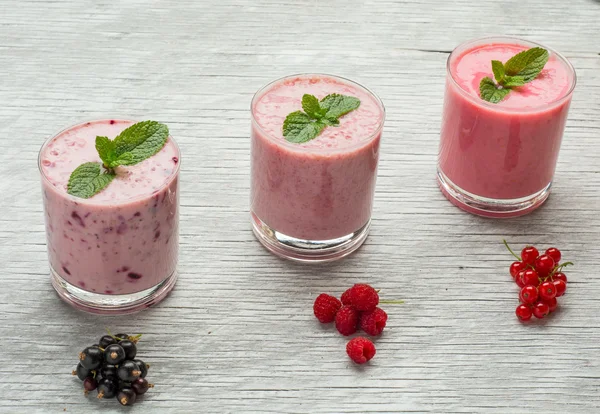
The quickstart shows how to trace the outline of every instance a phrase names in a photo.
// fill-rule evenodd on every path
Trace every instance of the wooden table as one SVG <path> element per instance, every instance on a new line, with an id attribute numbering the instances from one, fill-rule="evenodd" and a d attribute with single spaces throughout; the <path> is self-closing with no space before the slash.
<path id="1" fill-rule="evenodd" d="M 600 279 L 598 275 L 600 231 L 600 3 L 592 0 L 554 1 L 322 1 L 162 0 L 83 1 L 69 0 L 35 1 L 3 0 L 0 6 L 0 190 L 0 239 L 3 274 L 0 292 L 0 413 L 124 412 L 116 401 L 102 402 L 82 396 L 80 383 L 70 375 L 79 351 L 102 334 L 104 328 L 144 334 L 139 353 L 152 365 L 149 378 L 157 385 L 132 412 L 157 413 L 323 412 L 600 413 Z M 107 116 L 159 120 L 168 124 L 183 151 L 180 278 L 174 291 L 160 306 L 132 316 L 102 317 L 76 312 L 57 298 L 49 282 L 37 155 L 44 139 L 77 121 Z M 248 217 L 250 100 L 254 92 L 273 79 L 300 71 L 333 73 L 354 79 L 379 93 L 387 109 L 371 237 L 355 255 L 332 265 L 308 266 L 283 261 L 268 253 L 253 237 Z M 553 194 L 544 207 L 529 216 L 505 221 L 478 218 L 453 207 L 439 192 L 434 179 L 447 54 L 462 41 L 491 34 L 507 34 L 542 42 L 562 52 L 576 66 L 578 81 L 558 165 Z M 386 307 L 390 318 L 384 335 L 377 342 L 378 354 L 369 366 L 356 367 L 345 354 L 346 339 L 315 322 L 311 302 L 320 291 L 337 293 L 359 280 L 374 284 L 386 298 L 405 299 L 406 305 Z M 517 289 L 507 272 L 511 259 L 501 243 L 504 237 L 517 244 L 557 245 L 577 265 L 569 272 L 570 286 L 558 312 L 544 322 L 525 326 L 516 321 Z"/>

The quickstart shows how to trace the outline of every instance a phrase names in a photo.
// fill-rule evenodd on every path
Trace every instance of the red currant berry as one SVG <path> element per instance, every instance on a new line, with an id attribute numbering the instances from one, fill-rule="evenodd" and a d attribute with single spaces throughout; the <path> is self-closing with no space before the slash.
<path id="1" fill-rule="evenodd" d="M 566 284 L 567 282 L 567 278 L 565 274 L 561 272 L 558 272 L 554 274 L 552 278 L 556 281 L 557 280 L 563 280 Z"/>
<path id="2" fill-rule="evenodd" d="M 545 254 L 538 257 L 535 261 L 535 268 L 539 275 L 543 277 L 547 276 L 554 269 L 555 263 L 553 259 L 548 255 Z"/>
<path id="3" fill-rule="evenodd" d="M 521 254 L 521 258 L 524 263 L 528 265 L 532 265 L 536 262 L 535 261 L 539 255 L 539 252 L 535 247 L 531 246 L 527 246 L 522 250 Z"/>
<path id="4" fill-rule="evenodd" d="M 561 257 L 561 253 L 559 249 L 552 247 L 550 248 L 548 248 L 545 252 L 545 254 L 549 256 L 554 260 L 555 264 L 558 264 L 560 261 Z"/>
<path id="5" fill-rule="evenodd" d="M 539 288 L 539 297 L 543 300 L 549 300 L 555 297 L 557 293 L 557 289 L 553 283 L 548 281 L 543 283 L 542 283 Z"/>
<path id="6" fill-rule="evenodd" d="M 556 298 L 553 298 L 549 300 L 544 300 L 544 304 L 545 302 L 549 307 L 549 311 L 550 313 L 555 311 L 558 306 L 558 303 Z"/>
<path id="7" fill-rule="evenodd" d="M 566 282 L 561 279 L 557 279 L 552 282 L 556 290 L 556 295 L 554 296 L 558 297 L 563 296 L 566 290 L 567 286 Z"/>
<path id="8" fill-rule="evenodd" d="M 520 292 L 520 297 L 521 301 L 525 304 L 533 304 L 537 301 L 538 297 L 538 291 L 537 287 L 529 285 L 524 287 L 523 287 Z"/>
<path id="9" fill-rule="evenodd" d="M 523 287 L 531 285 L 532 286 L 539 286 L 539 279 L 538 275 L 536 271 L 532 269 L 527 269 L 527 270 L 519 272 L 516 279 L 516 282 L 519 287 Z"/>
<path id="10" fill-rule="evenodd" d="M 516 279 L 517 274 L 521 271 L 526 269 L 526 264 L 522 262 L 518 261 L 511 263 L 510 269 L 510 273 L 514 280 L 515 277 Z"/>
<path id="11" fill-rule="evenodd" d="M 539 302 L 534 305 L 533 310 L 533 314 L 536 318 L 541 319 L 548 315 L 550 311 L 550 309 L 549 305 L 543 302 Z"/>
<path id="12" fill-rule="evenodd" d="M 522 304 L 516 308 L 516 312 L 515 312 L 518 318 L 522 321 L 527 321 L 531 319 L 532 315 L 532 311 L 530 307 L 526 305 Z"/>

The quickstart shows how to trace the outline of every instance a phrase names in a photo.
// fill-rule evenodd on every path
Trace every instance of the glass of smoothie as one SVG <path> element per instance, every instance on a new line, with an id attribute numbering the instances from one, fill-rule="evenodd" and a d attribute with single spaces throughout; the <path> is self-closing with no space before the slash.
<path id="1" fill-rule="evenodd" d="M 280 257 L 303 262 L 324 262 L 339 259 L 356 250 L 365 240 L 369 232 L 379 155 L 380 140 L 385 116 L 384 106 L 379 98 L 363 86 L 341 77 L 319 74 L 300 74 L 276 80 L 257 92 L 251 103 L 251 219 L 255 235 L 266 248 Z M 300 143 L 291 141 L 283 133 L 284 120 L 292 113 L 303 110 L 304 95 L 312 95 L 315 101 L 320 100 L 322 109 L 332 102 L 329 98 L 342 96 L 361 101 L 358 107 L 328 123 L 314 139 Z M 328 113 L 336 112 L 331 106 Z"/>
<path id="2" fill-rule="evenodd" d="M 39 156 L 48 250 L 52 284 L 62 299 L 77 308 L 94 313 L 116 314 L 134 312 L 155 304 L 164 298 L 174 286 L 177 276 L 176 268 L 178 257 L 178 228 L 180 152 L 178 146 L 170 136 L 158 153 L 134 165 L 116 167 L 114 179 L 102 190 L 89 198 L 78 197 L 67 193 L 70 176 L 77 167 L 84 163 L 101 162 L 95 143 L 97 135 L 112 139 L 136 122 L 128 120 L 105 119 L 82 123 L 66 129 L 46 141 L 42 147 Z"/>
<path id="3" fill-rule="evenodd" d="M 574 68 L 564 57 L 549 48 L 529 41 L 508 37 L 490 37 L 463 43 L 453 51 L 447 61 L 447 74 L 438 165 L 438 180 L 441 190 L 452 203 L 471 213 L 492 217 L 515 217 L 531 212 L 542 204 L 549 196 L 576 79 Z M 530 82 L 512 89 L 500 102 L 492 103 L 480 98 L 480 82 L 486 77 L 494 79 L 491 61 L 496 60 L 505 63 L 517 53 L 536 47 L 546 49 L 550 57 L 541 72 Z"/>

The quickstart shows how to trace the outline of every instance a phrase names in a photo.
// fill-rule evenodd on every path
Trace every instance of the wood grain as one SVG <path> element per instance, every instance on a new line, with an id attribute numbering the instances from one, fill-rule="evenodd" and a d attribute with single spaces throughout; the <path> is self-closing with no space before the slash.
<path id="1" fill-rule="evenodd" d="M 158 385 L 131 412 L 274 413 L 406 412 L 423 413 L 600 413 L 600 279 L 597 275 L 599 248 L 600 64 L 600 2 L 588 0 L 559 1 L 375 0 L 357 1 L 93 0 L 1 1 L 0 10 L 0 244 L 3 272 L 0 293 L 0 413 L 123 412 L 115 401 L 101 403 L 79 394 L 80 386 L 70 375 L 78 351 L 101 334 L 104 328 L 144 333 L 139 354 L 152 365 L 149 378 Z M 133 316 L 108 318 L 82 314 L 59 302 L 49 283 L 37 155 L 43 140 L 79 120 L 106 116 L 156 119 L 167 123 L 183 150 L 180 279 L 174 293 L 158 307 Z M 387 110 L 372 233 L 364 247 L 342 262 L 314 267 L 287 263 L 268 254 L 251 235 L 248 213 L 250 101 L 254 92 L 272 79 L 298 72 L 332 72 L 356 80 L 380 94 Z M 457 44 L 471 38 L 500 33 L 522 37 L 552 46 L 568 57 L 577 70 L 578 80 L 557 170 L 554 193 L 544 207 L 529 216 L 506 221 L 483 219 L 460 212 L 442 197 L 434 178 L 447 55 Z M 388 329 L 377 342 L 378 354 L 369 367 L 357 368 L 346 358 L 344 338 L 316 323 L 310 308 L 315 295 L 323 291 L 339 293 L 356 281 L 367 281 L 381 289 L 386 298 L 406 299 L 405 306 L 388 306 Z M 557 245 L 578 265 L 569 273 L 570 285 L 559 312 L 542 324 L 523 326 L 513 317 L 518 293 L 506 270 L 511 261 L 500 241 L 505 237 L 515 244 Z"/>

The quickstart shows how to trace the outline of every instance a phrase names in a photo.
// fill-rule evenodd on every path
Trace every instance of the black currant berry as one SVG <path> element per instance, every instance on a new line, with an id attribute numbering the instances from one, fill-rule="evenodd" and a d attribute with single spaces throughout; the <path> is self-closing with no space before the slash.
<path id="1" fill-rule="evenodd" d="M 117 379 L 117 368 L 115 365 L 107 364 L 106 364 L 102 366 L 103 367 L 99 370 L 99 374 L 100 376 L 101 374 L 102 378 L 106 378 Z"/>
<path id="2" fill-rule="evenodd" d="M 124 361 L 126 356 L 124 349 L 118 344 L 112 344 L 106 348 L 104 353 L 105 361 L 109 364 L 113 365 L 117 365 Z"/>
<path id="3" fill-rule="evenodd" d="M 97 388 L 98 384 L 95 378 L 91 377 L 89 377 L 85 379 L 83 383 L 84 389 L 86 393 L 94 390 Z"/>
<path id="4" fill-rule="evenodd" d="M 118 388 L 117 386 L 118 391 L 120 391 L 125 388 L 132 388 L 132 386 L 130 382 L 120 381 L 119 379 Z"/>
<path id="5" fill-rule="evenodd" d="M 73 375 L 77 375 L 78 378 L 83 381 L 88 377 L 89 377 L 93 376 L 93 372 L 89 369 L 84 367 L 80 362 L 72 373 Z"/>
<path id="6" fill-rule="evenodd" d="M 140 369 L 141 373 L 140 377 L 143 378 L 145 378 L 148 372 L 148 368 L 149 366 L 141 360 L 137 359 L 133 361 L 138 364 L 138 366 Z"/>
<path id="7" fill-rule="evenodd" d="M 120 333 L 120 334 L 115 335 L 115 338 L 120 338 L 116 341 L 121 342 L 120 340 L 125 340 L 129 339 L 129 335 L 127 334 Z"/>
<path id="8" fill-rule="evenodd" d="M 118 393 L 117 398 L 121 405 L 126 406 L 130 406 L 134 404 L 136 400 L 136 394 L 133 389 L 129 388 L 124 388 Z"/>
<path id="9" fill-rule="evenodd" d="M 119 344 L 125 351 L 127 361 L 128 360 L 133 360 L 135 357 L 137 353 L 137 348 L 135 344 L 132 341 L 128 340 L 123 340 L 119 342 Z"/>
<path id="10" fill-rule="evenodd" d="M 88 369 L 93 370 L 99 367 L 102 363 L 103 358 L 103 354 L 101 350 L 97 347 L 93 346 L 94 347 L 89 347 L 79 354 L 79 359 L 82 366 Z"/>
<path id="11" fill-rule="evenodd" d="M 98 399 L 106 399 L 115 397 L 117 390 L 116 384 L 113 380 L 105 378 L 100 381 L 97 386 L 98 392 Z"/>
<path id="12" fill-rule="evenodd" d="M 131 386 L 135 392 L 136 394 L 141 395 L 145 393 L 148 389 L 153 387 L 155 385 L 149 384 L 147 380 L 143 378 L 139 378 L 132 382 Z"/>
<path id="13" fill-rule="evenodd" d="M 131 382 L 140 377 L 141 371 L 137 363 L 133 361 L 128 360 L 120 364 L 118 368 L 118 376 L 121 381 Z"/>
<path id="14" fill-rule="evenodd" d="M 105 335 L 100 339 L 99 344 L 99 346 L 104 349 L 110 345 L 118 343 L 117 342 L 117 340 L 111 336 L 109 335 Z"/>

